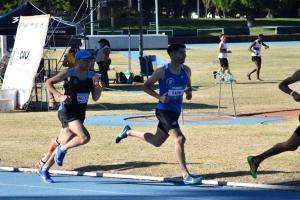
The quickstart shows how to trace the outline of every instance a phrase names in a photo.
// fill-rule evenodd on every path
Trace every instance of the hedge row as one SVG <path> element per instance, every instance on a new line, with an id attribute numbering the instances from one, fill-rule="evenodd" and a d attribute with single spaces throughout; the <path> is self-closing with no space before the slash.
<path id="1" fill-rule="evenodd" d="M 217 43 L 219 42 L 219 38 L 216 36 L 201 36 L 199 37 L 175 37 L 169 38 L 169 43 L 183 43 L 188 44 L 207 43 Z M 300 34 L 295 34 L 291 35 L 269 35 L 264 37 L 264 40 L 268 42 L 273 41 L 300 41 Z M 250 42 L 256 39 L 256 36 L 242 35 L 240 36 L 228 36 L 227 41 L 230 42 Z"/>
<path id="2" fill-rule="evenodd" d="M 222 27 L 233 26 L 247 26 L 247 19 L 207 19 L 203 18 L 199 19 L 181 19 L 159 18 L 159 25 L 165 28 L 191 28 L 195 27 L 210 28 Z M 273 18 L 275 19 L 257 18 L 253 24 L 255 26 L 300 26 L 300 19 L 296 18 Z M 119 18 L 115 20 L 115 28 L 118 29 L 123 28 L 127 28 L 129 24 L 133 28 L 138 28 L 139 24 L 139 18 L 131 18 L 129 21 L 129 18 Z M 96 22 L 97 26 L 96 28 L 103 29 L 111 29 L 110 24 L 110 20 L 106 19 L 108 20 L 104 20 Z M 153 19 L 143 21 L 145 26 L 150 29 L 149 23 L 156 21 Z"/>

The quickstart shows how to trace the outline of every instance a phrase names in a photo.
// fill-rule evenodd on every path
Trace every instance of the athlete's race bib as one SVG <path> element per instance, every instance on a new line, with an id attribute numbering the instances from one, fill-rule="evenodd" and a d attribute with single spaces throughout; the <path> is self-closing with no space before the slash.
<path id="1" fill-rule="evenodd" d="M 260 51 L 255 51 L 254 55 L 256 56 L 260 56 Z"/>
<path id="2" fill-rule="evenodd" d="M 90 93 L 77 93 L 77 100 L 78 104 L 86 104 L 88 102 L 89 94 Z"/>
<path id="3" fill-rule="evenodd" d="M 182 96 L 184 94 L 184 90 L 180 90 L 176 89 L 176 90 L 173 89 L 172 91 L 172 89 L 168 91 L 168 96 L 171 97 L 175 97 Z"/>
<path id="4" fill-rule="evenodd" d="M 256 56 L 260 56 L 261 52 L 261 49 L 259 47 L 255 46 L 251 49 L 255 52 L 251 55 Z"/>

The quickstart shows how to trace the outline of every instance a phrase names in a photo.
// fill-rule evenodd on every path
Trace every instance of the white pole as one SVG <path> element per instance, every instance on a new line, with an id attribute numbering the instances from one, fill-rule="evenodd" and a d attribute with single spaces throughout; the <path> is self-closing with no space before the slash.
<path id="1" fill-rule="evenodd" d="M 218 114 L 220 114 L 221 104 L 221 100 L 222 88 L 222 84 L 221 79 L 220 77 L 219 85 L 220 89 L 219 87 L 219 97 L 218 101 L 219 99 L 218 104 Z"/>
<path id="2" fill-rule="evenodd" d="M 0 55 L 0 59 L 2 59 L 4 55 L 4 41 L 3 36 L 0 35 L 0 51 L 1 49 Z"/>
<path id="3" fill-rule="evenodd" d="M 156 34 L 158 35 L 159 34 L 159 30 L 158 17 L 158 0 L 155 0 L 155 6 L 156 20 Z"/>
<path id="4" fill-rule="evenodd" d="M 128 28 L 128 59 L 129 57 L 128 62 L 128 70 L 130 74 L 131 72 L 131 37 L 130 28 Z"/>
<path id="5" fill-rule="evenodd" d="M 199 18 L 200 14 L 200 9 L 199 6 L 200 8 L 200 4 L 199 1 L 201 0 L 197 0 L 197 14 Z"/>
<path id="6" fill-rule="evenodd" d="M 7 36 L 3 35 L 1 36 L 0 37 L 0 43 L 1 47 L 0 45 L 1 52 L 0 59 L 2 59 L 4 55 L 9 55 L 9 53 L 7 47 Z"/>
<path id="7" fill-rule="evenodd" d="M 230 83 L 231 87 L 231 90 L 232 100 L 234 111 L 234 116 L 236 117 L 237 114 L 236 113 L 235 101 L 233 93 L 233 89 L 232 82 Z"/>
<path id="8" fill-rule="evenodd" d="M 130 74 L 131 72 L 131 29 L 130 31 L 131 27 L 130 27 L 131 25 L 131 20 L 130 22 L 131 13 L 132 5 L 132 1 L 130 0 L 128 0 L 129 16 L 128 34 L 128 70 Z"/>
<path id="9" fill-rule="evenodd" d="M 138 0 L 138 4 L 139 16 L 140 20 L 139 18 L 139 56 L 142 57 L 143 57 L 143 0 Z"/>
<path id="10" fill-rule="evenodd" d="M 0 34 L 0 51 L 1 49 L 0 55 L 0 59 L 2 59 L 4 55 L 4 51 L 5 47 L 4 42 L 4 36 L 1 36 Z"/>
<path id="11" fill-rule="evenodd" d="M 94 27 L 93 13 L 93 0 L 90 0 L 90 34 L 93 35 L 94 35 L 93 32 L 94 34 L 94 29 L 93 25 Z"/>

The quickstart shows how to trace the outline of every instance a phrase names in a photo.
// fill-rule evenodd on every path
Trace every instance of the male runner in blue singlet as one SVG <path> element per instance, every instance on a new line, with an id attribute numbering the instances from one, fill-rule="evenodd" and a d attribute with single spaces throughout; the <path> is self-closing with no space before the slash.
<path id="1" fill-rule="evenodd" d="M 183 177 L 184 184 L 196 184 L 201 183 L 202 177 L 192 176 L 188 170 L 186 164 L 184 148 L 185 138 L 179 126 L 178 121 L 181 112 L 183 101 L 183 96 L 186 92 L 186 99 L 189 100 L 192 98 L 191 78 L 191 72 L 190 68 L 183 64 L 185 62 L 186 54 L 186 47 L 182 44 L 172 44 L 168 47 L 167 51 L 171 59 L 171 62 L 162 67 L 157 69 L 149 79 L 144 83 L 144 91 L 151 96 L 159 100 L 159 101 L 156 107 L 156 116 L 159 121 L 156 133 L 154 134 L 146 132 L 140 132 L 132 130 L 127 124 L 116 138 L 116 144 L 128 136 L 131 136 L 139 138 L 157 147 L 161 146 L 165 142 L 169 135 L 173 137 L 175 141 L 175 149 L 179 162 Z M 159 82 L 159 93 L 154 91 L 153 87 L 156 82 Z"/>

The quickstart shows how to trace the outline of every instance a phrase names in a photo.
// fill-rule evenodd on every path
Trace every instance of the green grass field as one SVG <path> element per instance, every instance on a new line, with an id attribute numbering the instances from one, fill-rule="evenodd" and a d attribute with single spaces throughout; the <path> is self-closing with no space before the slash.
<path id="1" fill-rule="evenodd" d="M 300 176 L 299 168 L 300 162 L 298 152 L 288 152 L 269 159 L 262 163 L 258 179 L 254 181 L 248 174 L 248 167 L 246 161 L 247 155 L 259 153 L 279 142 L 286 140 L 292 133 L 299 123 L 297 118 L 290 118 L 284 122 L 265 125 L 213 126 L 182 126 L 183 131 L 187 138 L 186 147 L 186 155 L 189 169 L 196 174 L 203 174 L 206 178 L 233 181 L 285 184 L 299 184 Z M 92 138 L 89 144 L 69 151 L 65 160 L 63 169 L 93 171 L 159 176 L 180 176 L 180 172 L 174 152 L 174 145 L 171 137 L 160 149 L 153 147 L 135 138 L 130 138 L 119 144 L 114 144 L 114 137 L 122 127 L 108 126 L 87 126 Z M 262 83 L 255 80 L 248 81 L 246 75 L 254 66 L 250 59 L 250 55 L 246 48 L 232 48 L 233 53 L 229 55 L 230 68 L 237 80 L 234 90 L 238 114 L 299 108 L 298 104 L 289 96 L 279 91 L 278 82 L 299 68 L 299 56 L 300 46 L 271 46 L 269 50 L 263 51 Z M 60 129 L 60 125 L 55 112 L 28 112 L 16 111 L 16 112 L 0 114 L 0 159 L 0 166 L 32 167 L 37 160 L 46 152 L 50 139 L 56 137 Z M 218 87 L 212 76 L 212 71 L 218 70 L 217 49 L 188 49 L 186 64 L 192 68 L 192 85 L 199 89 L 193 93 L 193 100 L 185 103 L 185 113 L 200 113 L 217 112 L 218 96 Z M 153 113 L 156 100 L 145 94 L 128 91 L 105 91 L 99 102 L 91 102 L 86 116 L 102 115 L 147 114 Z M 127 59 L 118 53 L 113 53 L 111 57 L 113 67 L 120 71 L 127 69 Z M 232 112 L 229 88 L 224 86 L 223 111 L 227 113 Z M 145 54 L 155 54 L 164 59 L 169 59 L 165 51 L 146 51 Z M 137 130 L 155 131 L 155 127 L 136 127 Z M 137 63 L 133 62 L 133 72 L 138 73 Z M 300 89 L 299 84 L 292 85 L 295 90 Z M 109 76 L 114 77 L 113 70 Z M 105 110 L 101 104 L 107 106 Z"/>

